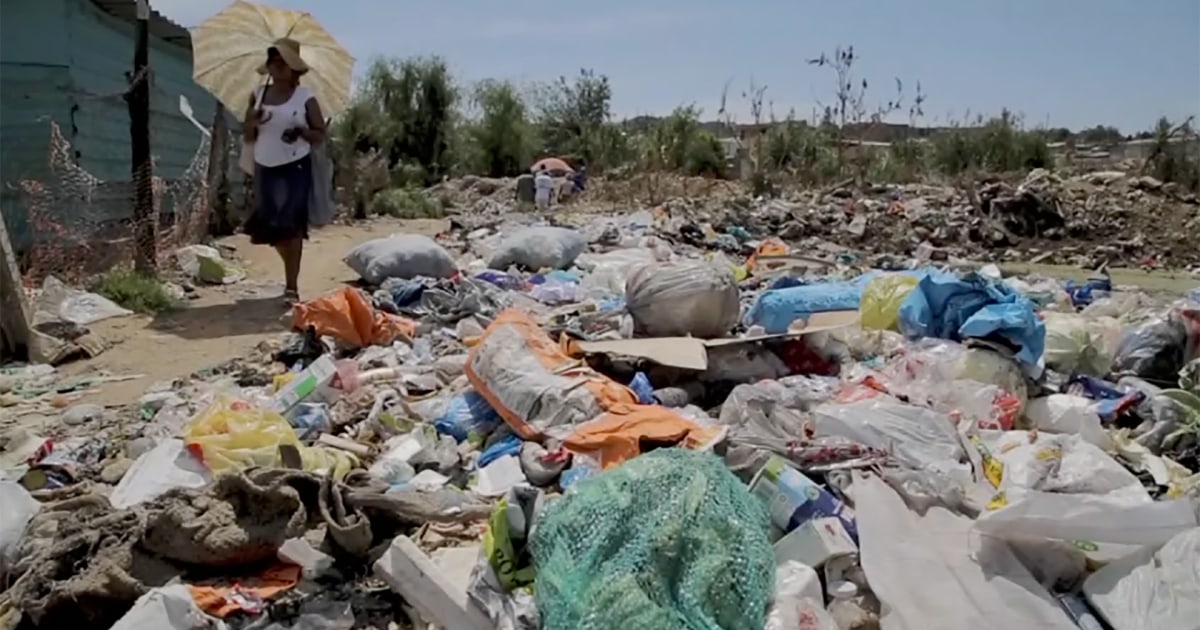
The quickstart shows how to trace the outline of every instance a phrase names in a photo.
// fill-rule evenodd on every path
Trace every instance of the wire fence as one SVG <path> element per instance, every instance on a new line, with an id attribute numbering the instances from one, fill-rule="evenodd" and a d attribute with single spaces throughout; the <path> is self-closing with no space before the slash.
<path id="1" fill-rule="evenodd" d="M 132 265 L 138 251 L 154 251 L 157 264 L 162 265 L 176 248 L 201 241 L 207 233 L 211 208 L 208 179 L 208 168 L 211 150 L 210 139 L 204 135 L 183 175 L 168 181 L 155 175 L 151 180 L 153 206 L 149 216 L 138 218 L 134 214 L 135 185 L 128 181 L 108 182 L 101 180 L 76 163 L 72 146 L 56 122 L 49 122 L 49 177 L 45 179 L 22 179 L 16 183 L 28 222 L 27 243 L 19 264 L 27 284 L 34 284 L 51 275 L 68 282 L 81 282 L 101 272 Z"/>

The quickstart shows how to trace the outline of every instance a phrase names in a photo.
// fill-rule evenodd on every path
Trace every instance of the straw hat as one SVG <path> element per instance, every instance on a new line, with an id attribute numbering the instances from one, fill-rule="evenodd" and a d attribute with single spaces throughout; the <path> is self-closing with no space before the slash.
<path id="1" fill-rule="evenodd" d="M 300 52 L 301 45 L 298 41 L 288 38 L 282 38 L 275 41 L 272 46 L 278 53 L 288 67 L 299 74 L 303 74 L 309 71 L 309 66 L 302 58 Z M 258 74 L 267 74 L 267 64 L 265 63 L 258 68 Z"/>

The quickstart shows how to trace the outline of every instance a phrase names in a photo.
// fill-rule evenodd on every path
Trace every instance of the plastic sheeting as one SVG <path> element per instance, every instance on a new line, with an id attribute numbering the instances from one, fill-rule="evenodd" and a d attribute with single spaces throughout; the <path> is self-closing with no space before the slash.
<path id="1" fill-rule="evenodd" d="M 1116 630 L 1182 630 L 1200 627 L 1200 528 L 1193 528 L 1174 537 L 1159 549 L 1150 547 L 1108 564 L 1084 581 L 1083 592 L 1095 609 Z"/>
<path id="2" fill-rule="evenodd" d="M 625 300 L 637 333 L 655 337 L 678 336 L 692 336 L 702 338 L 722 337 L 728 334 L 737 323 L 740 311 L 740 296 L 737 284 L 731 270 L 704 261 L 646 265 L 636 269 L 630 274 L 625 284 Z"/>
<path id="3" fill-rule="evenodd" d="M 880 620 L 882 630 L 961 630 L 965 628 L 1061 630 L 1078 630 L 1046 590 L 1034 578 L 1006 545 L 969 536 L 972 521 L 935 505 L 921 517 L 907 508 L 899 495 L 878 478 L 857 475 L 852 487 L 859 529 L 861 565 L 882 606 Z"/>
<path id="4" fill-rule="evenodd" d="M 1045 326 L 1037 316 L 1031 303 L 1004 284 L 990 281 L 976 274 L 970 274 L 961 278 L 954 274 L 942 272 L 929 272 L 922 277 L 917 286 L 906 298 L 899 312 L 899 330 L 910 338 L 934 337 L 959 341 L 968 338 L 1001 337 L 1016 350 L 1016 359 L 1027 366 L 1038 365 L 1044 353 L 1046 332 Z"/>
<path id="5" fill-rule="evenodd" d="M 342 343 L 356 347 L 367 347 L 373 345 L 389 345 L 399 338 L 411 339 L 415 334 L 416 326 L 414 321 L 375 309 L 363 293 L 351 287 L 347 287 L 293 307 L 293 327 L 297 330 L 307 330 L 311 325 L 319 336 L 332 336 Z"/>

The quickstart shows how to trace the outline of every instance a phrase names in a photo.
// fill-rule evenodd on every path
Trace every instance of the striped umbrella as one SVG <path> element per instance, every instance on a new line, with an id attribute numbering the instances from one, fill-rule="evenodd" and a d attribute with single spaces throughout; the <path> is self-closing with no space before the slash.
<path id="1" fill-rule="evenodd" d="M 278 39 L 289 38 L 300 43 L 302 58 L 311 69 L 303 76 L 302 83 L 313 90 L 324 114 L 331 117 L 346 109 L 349 102 L 352 71 L 354 59 L 309 13 L 264 6 L 239 0 L 192 30 L 194 80 L 209 91 L 234 113 L 245 109 L 254 90 L 265 81 L 258 69 L 265 63 L 267 50 Z"/>

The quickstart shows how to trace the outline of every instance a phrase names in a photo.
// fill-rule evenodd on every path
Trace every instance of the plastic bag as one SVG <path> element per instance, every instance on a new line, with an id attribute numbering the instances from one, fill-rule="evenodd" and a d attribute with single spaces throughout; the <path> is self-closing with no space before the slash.
<path id="1" fill-rule="evenodd" d="M 1179 373 L 1186 363 L 1195 358 L 1200 340 L 1200 312 L 1192 309 L 1176 309 L 1163 318 L 1151 321 L 1127 333 L 1120 343 L 1113 362 L 1112 370 L 1115 374 L 1136 376 L 1160 385 L 1170 387 L 1177 383 Z"/>
<path id="2" fill-rule="evenodd" d="M 4 578 L 9 570 L 15 563 L 23 540 L 26 526 L 40 509 L 41 505 L 25 488 L 14 482 L 8 481 L 0 481 L 0 504 L 4 507 L 0 512 L 0 579 Z"/>
<path id="3" fill-rule="evenodd" d="M 138 457 L 111 493 L 110 502 L 116 509 L 125 509 L 152 500 L 174 488 L 201 488 L 212 481 L 212 475 L 196 457 L 186 449 L 183 441 L 178 439 L 165 439 L 149 451 Z"/>
<path id="4" fill-rule="evenodd" d="M 580 291 L 583 295 L 598 299 L 602 299 L 616 295 L 624 295 L 627 277 L 635 269 L 655 262 L 654 250 L 643 248 L 617 249 L 603 254 L 592 255 L 584 254 L 575 261 L 576 265 L 588 272 L 582 279 L 579 286 Z"/>
<path id="5" fill-rule="evenodd" d="M 333 165 L 328 153 L 328 143 L 320 143 L 311 146 L 310 154 L 311 158 L 311 170 L 313 183 L 310 195 L 309 210 L 309 227 L 321 227 L 331 223 L 336 213 L 336 205 L 334 199 Z"/>
<path id="6" fill-rule="evenodd" d="M 1159 549 L 1147 548 L 1111 563 L 1097 571 L 1084 582 L 1083 592 L 1096 611 L 1116 630 L 1178 630 L 1200 627 L 1200 528 L 1195 528 L 1178 534 Z"/>
<path id="7" fill-rule="evenodd" d="M 786 332 L 794 321 L 805 320 L 814 313 L 847 310 L 855 310 L 859 309 L 862 292 L 862 284 L 857 282 L 830 282 L 769 290 L 761 294 L 745 316 L 746 325 L 761 325 L 767 334 L 778 334 Z"/>
<path id="8" fill-rule="evenodd" d="M 769 609 L 766 624 L 764 630 L 838 630 L 838 626 L 823 606 L 824 594 L 819 577 L 811 567 L 795 561 L 788 561 L 776 567 L 775 590 L 774 597 Z"/>
<path id="9" fill-rule="evenodd" d="M 877 397 L 846 404 L 829 403 L 818 407 L 813 412 L 814 437 L 833 436 L 844 437 L 869 447 L 893 452 L 898 462 L 908 467 L 940 473 L 962 485 L 971 484 L 972 478 L 969 464 L 963 462 L 966 454 L 956 430 L 948 417 L 935 411 L 907 404 L 888 396 Z"/>
<path id="10" fill-rule="evenodd" d="M 471 349 L 466 374 L 475 391 L 482 395 L 512 429 L 524 439 L 538 439 L 547 435 L 561 438 L 572 432 L 577 425 L 597 417 L 606 411 L 623 406 L 627 408 L 637 403 L 637 397 L 631 390 L 571 358 L 525 313 L 517 309 L 509 309 L 500 314 L 487 329 L 477 345 Z"/>
<path id="11" fill-rule="evenodd" d="M 123 308 L 103 296 L 69 287 L 53 276 L 49 276 L 44 280 L 41 292 L 35 302 L 35 324 L 61 321 L 83 326 L 87 326 L 106 319 L 131 315 L 132 311 Z"/>
<path id="12" fill-rule="evenodd" d="M 1086 319 L 1081 316 L 1073 314 L 1047 312 L 1042 314 L 1046 327 L 1046 349 L 1044 354 L 1046 366 L 1064 374 L 1082 373 L 1094 376 L 1105 376 L 1111 366 L 1121 330 L 1119 324 L 1111 318 Z"/>
<path id="13" fill-rule="evenodd" d="M 444 412 L 435 420 L 434 424 L 438 432 L 452 436 L 458 443 L 467 442 L 479 445 L 504 421 L 483 396 L 473 390 L 456 395 L 450 399 Z"/>
<path id="14" fill-rule="evenodd" d="M 961 630 L 965 628 L 989 628 L 1055 630 L 1078 630 L 1041 586 L 1005 544 L 969 536 L 972 521 L 935 505 L 923 516 L 910 511 L 896 493 L 877 477 L 856 474 L 852 488 L 858 518 L 861 566 L 881 605 L 881 626 L 890 630 Z"/>
<path id="15" fill-rule="evenodd" d="M 458 270 L 454 260 L 444 248 L 432 239 L 422 235 L 398 234 L 384 238 L 374 239 L 360 244 L 347 253 L 343 261 L 365 281 L 373 285 L 378 285 L 390 278 L 408 279 L 418 276 L 437 278 L 448 278 L 454 276 Z"/>
<path id="16" fill-rule="evenodd" d="M 633 318 L 636 333 L 653 337 L 686 336 L 712 338 L 726 336 L 737 323 L 740 310 L 740 296 L 736 281 L 730 269 L 703 262 L 683 262 L 646 265 L 634 270 L 627 279 L 625 293 L 626 306 Z"/>
<path id="17" fill-rule="evenodd" d="M 1030 491 L 1060 494 L 1082 494 L 1108 497 L 1114 501 L 1132 505 L 1150 503 L 1152 499 L 1134 475 L 1097 447 L 1082 440 L 1081 436 L 1019 431 L 983 435 L 992 456 L 1002 467 L 1000 493 L 989 507 L 1000 507 Z"/>
<path id="18" fill-rule="evenodd" d="M 211 470 L 217 473 L 237 472 L 253 467 L 283 467 L 280 446 L 295 448 L 301 457 L 303 469 L 311 471 L 326 470 L 335 478 L 342 478 L 358 461 L 350 454 L 320 447 L 305 447 L 301 445 L 291 425 L 278 413 L 257 408 L 224 394 L 219 394 L 209 407 L 194 417 L 184 428 L 183 436 L 186 447 Z"/>
<path id="19" fill-rule="evenodd" d="M 1049 433 L 1058 433 L 1078 436 L 1087 442 L 1103 449 L 1111 449 L 1112 441 L 1104 429 L 1091 401 L 1082 397 L 1065 394 L 1053 394 L 1049 396 L 1031 400 L 1025 409 L 1025 415 L 1033 427 Z"/>
<path id="20" fill-rule="evenodd" d="M 487 265 L 491 269 L 506 270 L 513 264 L 533 270 L 567 268 L 586 249 L 587 241 L 583 234 L 571 229 L 551 226 L 526 228 L 502 239 Z"/>
<path id="21" fill-rule="evenodd" d="M 909 275 L 897 274 L 887 274 L 876 277 L 866 284 L 860 304 L 860 324 L 862 328 L 874 330 L 899 330 L 899 308 L 918 283 L 918 278 Z"/>

